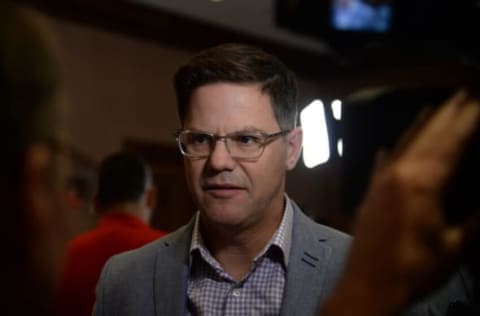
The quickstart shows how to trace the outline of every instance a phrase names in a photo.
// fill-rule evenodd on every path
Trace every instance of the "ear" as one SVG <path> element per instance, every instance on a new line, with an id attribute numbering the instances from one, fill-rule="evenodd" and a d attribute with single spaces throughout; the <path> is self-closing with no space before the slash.
<path id="1" fill-rule="evenodd" d="M 287 139 L 287 149 L 286 164 L 287 170 L 292 170 L 296 165 L 301 153 L 303 137 L 303 131 L 300 127 L 296 127 L 288 134 Z"/>
<path id="2" fill-rule="evenodd" d="M 25 201 L 27 210 L 30 212 L 34 223 L 38 223 L 42 227 L 48 220 L 49 213 L 52 206 L 52 192 L 50 192 L 49 173 L 49 168 L 51 161 L 51 153 L 47 146 L 42 144 L 36 144 L 28 148 L 25 155 L 24 178 Z"/>

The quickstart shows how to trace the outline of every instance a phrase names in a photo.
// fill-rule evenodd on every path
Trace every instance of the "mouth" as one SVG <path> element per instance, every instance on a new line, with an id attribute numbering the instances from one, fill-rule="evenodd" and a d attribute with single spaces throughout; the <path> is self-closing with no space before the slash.
<path id="1" fill-rule="evenodd" d="M 202 187 L 203 191 L 215 197 L 222 198 L 228 198 L 233 196 L 244 190 L 242 187 L 236 185 L 230 184 L 207 184 Z"/>

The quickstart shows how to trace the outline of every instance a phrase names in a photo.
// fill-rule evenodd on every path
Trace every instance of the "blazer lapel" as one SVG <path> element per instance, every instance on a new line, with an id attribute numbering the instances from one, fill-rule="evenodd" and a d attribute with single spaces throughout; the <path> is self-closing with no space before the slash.
<path id="1" fill-rule="evenodd" d="M 294 207 L 294 221 L 292 239 L 292 245 L 288 267 L 287 269 L 286 284 L 281 312 L 285 316 L 298 314 L 300 310 L 302 315 L 313 315 L 316 310 L 304 310 L 306 308 L 317 305 L 325 290 L 326 281 L 328 280 L 329 261 L 332 253 L 332 249 L 327 242 L 328 240 L 320 235 L 311 228 L 312 224 L 295 204 Z"/>
<path id="2" fill-rule="evenodd" d="M 154 296 L 155 306 L 154 308 L 156 316 L 175 315 L 186 315 L 186 298 L 187 284 L 189 269 L 189 252 L 191 233 L 193 225 L 193 220 L 182 229 L 167 237 L 158 251 L 156 258 L 154 276 Z"/>

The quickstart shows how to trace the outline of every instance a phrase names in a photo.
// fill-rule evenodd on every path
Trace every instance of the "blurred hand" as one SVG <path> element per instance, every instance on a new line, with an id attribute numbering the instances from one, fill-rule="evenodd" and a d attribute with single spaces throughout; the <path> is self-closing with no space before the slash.
<path id="1" fill-rule="evenodd" d="M 379 160 L 367 194 L 359 209 L 354 230 L 354 240 L 347 264 L 344 276 L 328 302 L 322 315 L 396 315 L 410 304 L 441 284 L 456 267 L 466 248 L 467 242 L 478 236 L 472 236 L 473 227 L 478 225 L 478 215 L 461 225 L 452 227 L 446 223 L 443 201 L 443 194 L 462 154 L 463 149 L 476 128 L 480 114 L 480 101 L 468 98 L 465 92 L 459 92 L 449 100 L 421 126 L 413 129 L 389 157 L 382 156 Z"/>

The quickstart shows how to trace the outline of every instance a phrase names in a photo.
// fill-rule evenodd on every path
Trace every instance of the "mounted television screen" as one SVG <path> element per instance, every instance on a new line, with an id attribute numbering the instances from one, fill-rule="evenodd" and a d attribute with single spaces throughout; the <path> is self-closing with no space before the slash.
<path id="1" fill-rule="evenodd" d="M 417 47 L 422 50 L 426 41 L 433 44 L 443 43 L 437 46 L 458 50 L 460 55 L 475 49 L 474 55 L 478 53 L 478 42 L 475 37 L 476 33 L 480 28 L 480 7 L 477 0 L 464 0 L 460 1 L 450 0 L 276 0 L 276 21 L 277 25 L 305 34 L 317 37 L 335 49 L 355 54 L 358 49 L 374 47 L 381 45 L 403 45 L 410 48 Z"/>
<path id="2" fill-rule="evenodd" d="M 330 6 L 330 24 L 333 29 L 341 31 L 354 31 L 384 33 L 389 31 L 392 27 L 393 6 L 389 3 L 378 1 L 374 2 L 366 0 L 332 0 Z"/>

